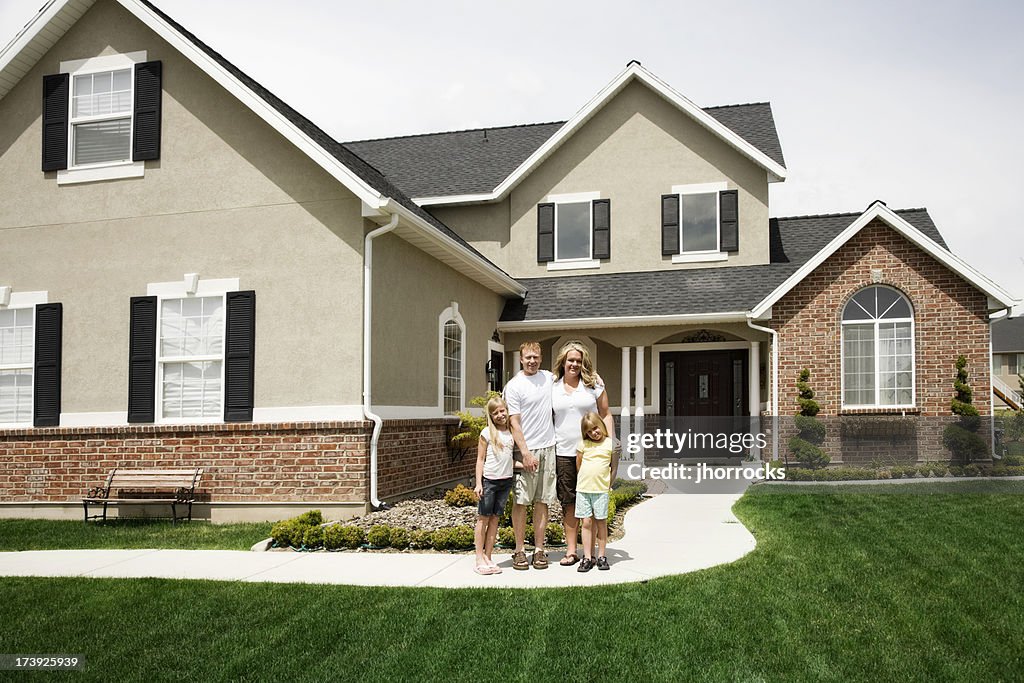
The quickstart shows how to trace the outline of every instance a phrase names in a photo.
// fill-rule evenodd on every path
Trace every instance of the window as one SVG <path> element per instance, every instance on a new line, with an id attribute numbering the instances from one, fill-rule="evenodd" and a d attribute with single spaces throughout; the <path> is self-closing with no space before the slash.
<path id="1" fill-rule="evenodd" d="M 910 407 L 914 405 L 915 397 L 913 315 L 909 301 L 899 291 L 883 286 L 872 286 L 860 291 L 847 303 L 842 316 L 843 407 L 881 406 L 894 407 Z"/>
<path id="2" fill-rule="evenodd" d="M 179 299 L 164 299 L 160 304 L 158 356 L 161 408 L 161 417 L 167 419 L 220 419 L 223 412 L 222 402 L 224 335 L 224 296 L 213 296 Z"/>
<path id="3" fill-rule="evenodd" d="M 439 402 L 445 414 L 452 414 L 462 409 L 464 405 L 465 366 L 464 349 L 465 324 L 458 310 L 458 305 L 453 302 L 452 306 L 444 310 L 439 318 L 440 343 Z"/>
<path id="4" fill-rule="evenodd" d="M 132 70 L 122 69 L 75 75 L 72 80 L 71 131 L 71 166 L 76 167 L 105 163 L 131 161 L 132 95 Z"/>
<path id="5" fill-rule="evenodd" d="M 146 62 L 146 53 L 142 51 L 61 62 L 61 73 L 44 77 L 42 170 L 57 171 L 58 184 L 143 176 L 145 160 L 159 159 L 162 82 L 162 65 L 160 61 Z"/>
<path id="6" fill-rule="evenodd" d="M 601 259 L 610 259 L 610 232 L 611 212 L 609 199 L 601 199 L 598 191 L 572 194 L 549 195 L 546 202 L 538 205 L 538 262 L 548 263 L 548 270 L 559 270 L 585 268 L 599 268 Z"/>
<path id="7" fill-rule="evenodd" d="M 727 183 L 709 183 L 694 185 L 673 186 L 672 194 L 662 195 L 662 255 L 671 255 L 673 263 L 724 260 L 728 258 L 727 252 L 738 251 L 738 195 L 736 190 L 727 190 Z"/>
<path id="8" fill-rule="evenodd" d="M 0 309 L 0 424 L 12 424 L 31 423 L 33 415 L 33 372 L 34 350 L 34 308 Z"/>

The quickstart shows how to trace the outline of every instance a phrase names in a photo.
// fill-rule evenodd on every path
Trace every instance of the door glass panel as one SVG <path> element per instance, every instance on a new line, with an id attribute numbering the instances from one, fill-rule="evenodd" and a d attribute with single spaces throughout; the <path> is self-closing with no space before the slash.
<path id="1" fill-rule="evenodd" d="M 701 399 L 709 399 L 709 374 L 701 374 L 698 378 L 698 397 Z"/>

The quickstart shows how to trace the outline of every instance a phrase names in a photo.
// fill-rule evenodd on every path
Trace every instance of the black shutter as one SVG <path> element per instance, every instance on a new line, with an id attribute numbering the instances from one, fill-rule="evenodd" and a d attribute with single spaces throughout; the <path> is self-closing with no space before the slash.
<path id="1" fill-rule="evenodd" d="M 739 250 L 738 243 L 739 238 L 738 221 L 738 195 L 737 190 L 720 191 L 720 250 L 724 252 L 735 252 Z"/>
<path id="2" fill-rule="evenodd" d="M 554 233 L 555 205 L 552 203 L 539 204 L 537 208 L 538 221 L 537 236 L 537 258 L 538 262 L 549 262 L 554 261 Z"/>
<path id="3" fill-rule="evenodd" d="M 610 259 L 610 199 L 599 199 L 592 202 L 593 220 L 593 248 L 592 259 Z"/>
<path id="4" fill-rule="evenodd" d="M 155 296 L 131 297 L 129 353 L 129 378 L 128 423 L 151 423 L 155 421 L 156 357 L 157 301 Z"/>
<path id="5" fill-rule="evenodd" d="M 62 345 L 62 305 L 58 303 L 37 304 L 35 311 L 35 355 L 33 380 L 34 426 L 38 427 L 59 426 L 61 407 L 61 367 Z"/>
<path id="6" fill-rule="evenodd" d="M 225 397 L 224 420 L 228 422 L 253 421 L 254 396 L 255 311 L 255 291 L 240 291 L 227 293 L 225 380 Z"/>
<path id="7" fill-rule="evenodd" d="M 662 229 L 662 255 L 674 255 L 680 253 L 679 234 L 680 206 L 679 195 L 672 194 L 670 195 L 662 195 L 661 201 Z"/>
<path id="8" fill-rule="evenodd" d="M 42 152 L 42 171 L 64 170 L 68 167 L 69 101 L 70 76 L 66 73 L 44 76 L 43 81 Z"/>
<path id="9" fill-rule="evenodd" d="M 134 161 L 159 159 L 160 153 L 161 129 L 162 64 L 159 60 L 137 64 L 135 68 L 134 129 L 132 158 Z"/>

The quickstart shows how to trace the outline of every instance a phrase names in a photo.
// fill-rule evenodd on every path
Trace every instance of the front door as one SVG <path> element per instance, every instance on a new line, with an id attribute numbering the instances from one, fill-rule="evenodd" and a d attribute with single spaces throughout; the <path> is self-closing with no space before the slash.
<path id="1" fill-rule="evenodd" d="M 747 403 L 747 372 L 748 350 L 723 350 L 722 351 L 668 352 L 660 354 L 660 398 L 665 427 L 676 432 L 691 431 L 706 434 L 729 434 L 746 427 L 748 420 L 739 419 L 749 415 Z"/>

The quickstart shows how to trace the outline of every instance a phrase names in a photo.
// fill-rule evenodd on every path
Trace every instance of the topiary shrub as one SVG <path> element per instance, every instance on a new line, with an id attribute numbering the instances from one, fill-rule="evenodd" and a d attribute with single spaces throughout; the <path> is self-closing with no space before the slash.
<path id="1" fill-rule="evenodd" d="M 392 528 L 387 525 L 374 525 L 366 534 L 366 542 L 371 546 L 379 548 L 387 547 L 390 542 Z"/>
<path id="2" fill-rule="evenodd" d="M 329 550 L 335 550 L 343 548 L 353 549 L 357 549 L 364 543 L 365 537 L 363 530 L 355 526 L 345 526 L 336 524 L 326 528 L 324 538 L 324 545 Z"/>
<path id="3" fill-rule="evenodd" d="M 967 360 L 964 355 L 958 355 L 955 365 L 957 371 L 954 383 L 955 395 L 951 402 L 951 412 L 959 417 L 957 423 L 950 424 L 943 430 L 943 445 L 951 451 L 955 458 L 964 464 L 970 464 L 974 460 L 984 458 L 988 453 L 988 447 L 984 440 L 976 433 L 980 427 L 980 417 L 977 408 L 972 405 L 973 392 L 968 383 L 969 374 L 966 368 Z"/>
<path id="4" fill-rule="evenodd" d="M 810 370 L 805 368 L 800 372 L 796 385 L 799 391 L 797 401 L 801 408 L 794 421 L 798 434 L 789 439 L 789 450 L 797 461 L 805 464 L 812 469 L 823 467 L 830 462 L 830 457 L 820 446 L 824 442 L 826 431 L 824 425 L 814 418 L 820 410 L 820 406 L 814 399 L 815 393 L 808 383 L 810 376 Z"/>
<path id="5" fill-rule="evenodd" d="M 393 548 L 401 550 L 409 547 L 411 534 L 408 530 L 400 527 L 392 527 L 389 539 L 389 545 Z"/>
<path id="6" fill-rule="evenodd" d="M 444 496 L 445 503 L 451 507 L 466 507 L 474 505 L 478 502 L 478 498 L 473 490 L 461 484 L 446 492 Z"/>
<path id="7" fill-rule="evenodd" d="M 308 549 L 318 549 L 324 547 L 325 535 L 324 528 L 318 525 L 307 527 L 303 536 L 302 545 Z"/>

